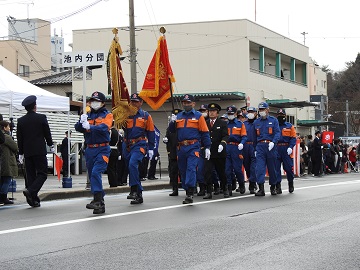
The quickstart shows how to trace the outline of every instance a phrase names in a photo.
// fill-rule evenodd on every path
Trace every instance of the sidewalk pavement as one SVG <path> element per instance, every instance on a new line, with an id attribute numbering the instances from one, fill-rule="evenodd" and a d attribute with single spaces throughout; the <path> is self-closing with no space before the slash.
<path id="1" fill-rule="evenodd" d="M 40 201 L 46 201 L 62 199 L 66 199 L 82 197 L 92 197 L 90 190 L 86 190 L 86 185 L 87 177 L 86 173 L 79 175 L 72 175 L 72 188 L 62 188 L 62 177 L 58 180 L 57 176 L 49 175 L 47 179 L 39 193 Z M 166 189 L 170 188 L 169 179 L 168 174 L 162 174 L 161 180 L 158 174 L 157 177 L 160 179 L 154 180 L 147 180 L 141 182 L 145 191 L 150 190 Z M 8 195 L 9 198 L 14 197 L 14 204 L 26 203 L 26 199 L 22 193 L 25 188 L 25 183 L 24 178 L 19 176 L 16 180 L 16 193 L 9 192 Z M 126 193 L 130 192 L 130 186 L 109 187 L 107 174 L 103 174 L 102 177 L 104 190 L 106 194 L 111 194 Z"/>

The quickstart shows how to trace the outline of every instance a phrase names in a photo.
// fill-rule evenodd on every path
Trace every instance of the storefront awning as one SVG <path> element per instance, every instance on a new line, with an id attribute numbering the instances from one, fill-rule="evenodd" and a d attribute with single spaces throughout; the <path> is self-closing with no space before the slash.
<path id="1" fill-rule="evenodd" d="M 344 125 L 344 123 L 331 121 L 312 120 L 311 120 L 297 120 L 297 125 L 300 126 L 312 127 L 313 126 L 325 126 L 330 125 L 328 126 L 335 125 Z"/>
<path id="2" fill-rule="evenodd" d="M 314 106 L 314 107 L 318 106 L 318 103 L 311 102 L 307 101 L 299 101 L 288 99 L 280 99 L 276 100 L 269 100 L 265 101 L 269 104 L 270 107 L 283 108 L 298 108 L 309 107 Z"/>
<path id="3" fill-rule="evenodd" d="M 197 101 L 213 101 L 232 100 L 245 100 L 246 96 L 245 97 L 245 93 L 236 91 L 234 92 L 219 92 L 199 93 L 195 93 L 187 92 L 185 93 L 190 94 L 194 96 L 196 102 Z M 174 99 L 178 100 L 185 94 L 173 94 Z"/>

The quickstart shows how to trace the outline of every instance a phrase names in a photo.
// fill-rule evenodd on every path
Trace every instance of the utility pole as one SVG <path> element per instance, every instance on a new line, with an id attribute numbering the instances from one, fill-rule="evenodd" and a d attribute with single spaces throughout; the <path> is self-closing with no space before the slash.
<path id="1" fill-rule="evenodd" d="M 347 99 L 346 101 L 346 135 L 348 138 L 349 134 L 349 104 Z"/>
<path id="2" fill-rule="evenodd" d="M 300 33 L 304 36 L 304 41 L 303 42 L 305 46 L 305 39 L 306 39 L 305 35 L 308 34 L 308 33 L 304 31 L 305 32 Z"/>
<path id="3" fill-rule="evenodd" d="M 255 1 L 255 23 L 256 21 L 256 0 Z"/>
<path id="4" fill-rule="evenodd" d="M 131 94 L 136 93 L 137 93 L 137 81 L 136 62 L 136 54 L 137 56 L 135 41 L 135 33 L 134 12 L 134 2 L 133 0 L 129 0 L 129 17 L 130 37 L 130 55 L 131 75 Z"/>

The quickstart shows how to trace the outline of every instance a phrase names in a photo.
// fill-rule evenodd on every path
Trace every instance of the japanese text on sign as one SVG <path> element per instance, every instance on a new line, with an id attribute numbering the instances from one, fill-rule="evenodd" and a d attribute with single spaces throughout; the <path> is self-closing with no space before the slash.
<path id="1" fill-rule="evenodd" d="M 65 52 L 63 55 L 62 62 L 62 66 L 64 67 L 81 66 L 90 66 L 103 65 L 105 62 L 105 53 L 102 51 L 84 51 L 80 52 Z"/>

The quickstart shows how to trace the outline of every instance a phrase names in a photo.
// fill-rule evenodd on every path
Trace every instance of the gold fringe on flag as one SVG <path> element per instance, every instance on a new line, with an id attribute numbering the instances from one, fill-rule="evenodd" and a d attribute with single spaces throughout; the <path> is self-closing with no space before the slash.
<path id="1" fill-rule="evenodd" d="M 122 50 L 120 45 L 118 41 L 118 29 L 114 28 L 112 31 L 115 36 L 113 39 L 109 50 L 107 62 L 108 89 L 109 94 L 112 93 L 112 113 L 115 121 L 115 125 L 118 129 L 125 126 L 126 120 L 130 115 L 134 115 L 137 111 L 136 107 L 130 105 L 129 93 L 123 75 L 123 73 L 120 61 L 120 55 L 122 55 Z"/>

